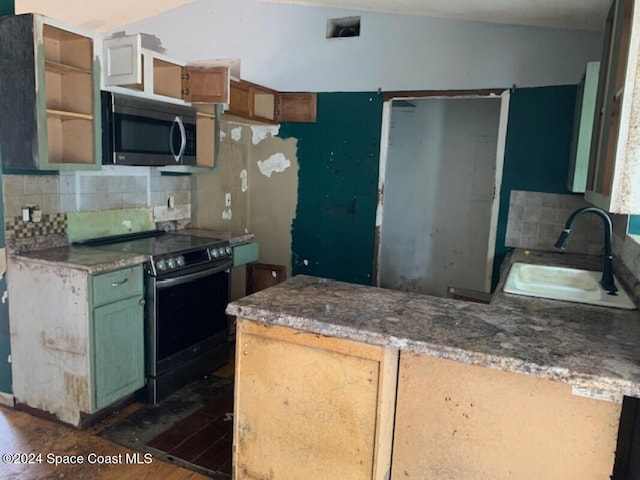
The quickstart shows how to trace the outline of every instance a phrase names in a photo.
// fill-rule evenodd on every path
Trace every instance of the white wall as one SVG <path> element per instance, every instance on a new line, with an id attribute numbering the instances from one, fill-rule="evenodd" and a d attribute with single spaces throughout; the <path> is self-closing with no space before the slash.
<path id="1" fill-rule="evenodd" d="M 384 207 L 381 231 L 379 286 L 390 288 L 445 296 L 449 286 L 482 291 L 486 288 L 489 235 L 501 98 L 454 99 L 411 100 L 416 109 L 392 108 L 384 192 Z"/>
<path id="2" fill-rule="evenodd" d="M 242 78 L 283 91 L 355 91 L 431 89 L 467 89 L 536 86 L 578 83 L 587 61 L 599 59 L 601 34 L 428 18 L 266 3 L 253 0 L 199 0 L 192 3 L 124 27 L 127 33 L 140 32 L 158 36 L 169 55 L 188 60 L 240 58 L 242 62 Z M 361 15 L 361 37 L 326 40 L 326 20 L 351 15 Z"/>

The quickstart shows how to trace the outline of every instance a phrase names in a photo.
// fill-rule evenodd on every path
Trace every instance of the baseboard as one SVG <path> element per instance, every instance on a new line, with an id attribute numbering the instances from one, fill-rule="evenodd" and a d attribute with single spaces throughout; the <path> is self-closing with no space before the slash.
<path id="1" fill-rule="evenodd" d="M 2 392 L 0 392 L 0 405 L 3 405 L 9 407 L 14 408 L 15 403 L 13 394 L 6 393 Z"/>

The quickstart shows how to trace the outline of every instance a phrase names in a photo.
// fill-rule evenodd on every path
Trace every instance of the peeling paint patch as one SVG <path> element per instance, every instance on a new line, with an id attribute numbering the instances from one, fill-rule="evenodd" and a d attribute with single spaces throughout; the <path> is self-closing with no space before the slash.
<path id="1" fill-rule="evenodd" d="M 222 219 L 225 220 L 231 220 L 232 218 L 232 210 L 229 208 L 228 208 L 222 211 Z"/>
<path id="2" fill-rule="evenodd" d="M 283 153 L 277 153 L 272 155 L 265 160 L 256 162 L 261 173 L 269 178 L 274 172 L 279 173 L 284 172 L 287 168 L 291 166 L 290 160 L 285 157 Z"/>
<path id="3" fill-rule="evenodd" d="M 247 171 L 246 169 L 242 169 L 240 173 L 241 185 L 241 191 L 245 193 L 248 189 L 248 176 Z"/>
<path id="4" fill-rule="evenodd" d="M 237 142 L 241 140 L 242 136 L 242 127 L 237 127 L 233 129 L 230 131 L 231 135 L 232 140 Z"/>
<path id="5" fill-rule="evenodd" d="M 3 304 L 6 303 L 8 298 L 8 294 L 7 290 L 5 290 L 2 295 L 2 296 L 1 300 Z"/>
<path id="6" fill-rule="evenodd" d="M 133 227 L 132 222 L 129 220 L 124 220 L 120 223 L 128 230 L 131 231 Z"/>
<path id="7" fill-rule="evenodd" d="M 256 145 L 269 136 L 274 137 L 278 135 L 280 128 L 280 124 L 276 125 L 251 125 L 252 133 L 252 141 L 254 145 Z"/>
<path id="8" fill-rule="evenodd" d="M 227 133 L 223 131 L 221 131 L 220 134 L 220 138 L 221 140 L 225 140 L 227 137 Z"/>

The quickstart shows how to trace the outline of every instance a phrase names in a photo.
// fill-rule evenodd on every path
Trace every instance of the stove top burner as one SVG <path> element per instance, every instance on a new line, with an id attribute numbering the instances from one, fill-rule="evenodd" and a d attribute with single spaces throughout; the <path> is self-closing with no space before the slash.
<path id="1" fill-rule="evenodd" d="M 150 255 L 149 263 L 150 263 L 149 273 L 154 276 L 164 273 L 173 272 L 203 264 L 221 264 L 232 263 L 232 250 L 227 240 L 217 239 L 188 235 L 168 233 L 163 231 L 147 231 L 135 233 L 90 239 L 75 243 L 102 250 Z"/>

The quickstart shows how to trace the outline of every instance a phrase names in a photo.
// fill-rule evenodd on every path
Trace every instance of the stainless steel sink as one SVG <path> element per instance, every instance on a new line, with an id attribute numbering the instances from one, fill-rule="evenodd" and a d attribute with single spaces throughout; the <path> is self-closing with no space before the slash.
<path id="1" fill-rule="evenodd" d="M 618 295 L 610 295 L 600 287 L 599 281 L 602 273 L 598 272 L 566 267 L 531 264 L 516 262 L 511 267 L 504 286 L 503 292 L 533 297 L 543 298 L 627 309 L 636 309 L 635 304 L 620 286 L 618 280 L 613 278 L 618 290 Z"/>

